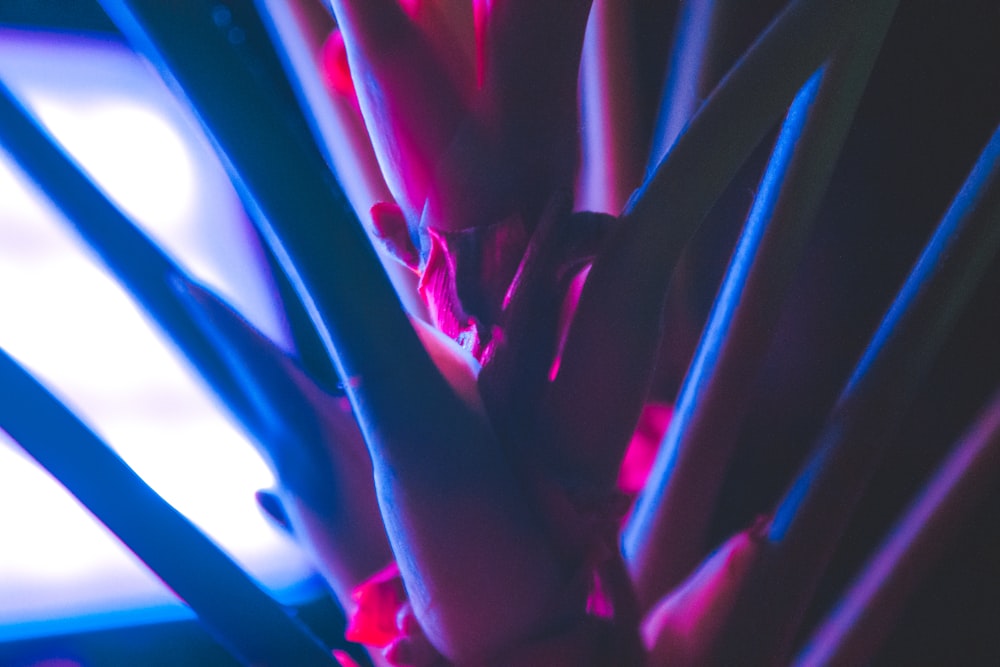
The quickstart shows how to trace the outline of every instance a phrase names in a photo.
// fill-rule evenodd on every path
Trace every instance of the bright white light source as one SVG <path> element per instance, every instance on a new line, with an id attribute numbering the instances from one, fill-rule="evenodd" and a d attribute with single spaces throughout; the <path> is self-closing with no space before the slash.
<path id="1" fill-rule="evenodd" d="M 173 225 L 191 224 L 196 200 L 195 168 L 188 146 L 179 132 L 163 115 L 147 103 L 124 97 L 116 99 L 112 96 L 84 105 L 72 105 L 69 100 L 36 94 L 32 105 L 42 121 L 87 170 L 94 179 L 126 213 L 161 231 Z"/>
<path id="2" fill-rule="evenodd" d="M 156 330 L 78 240 L 71 228 L 0 153 L 0 346 L 24 363 L 93 427 L 150 485 L 271 589 L 288 591 L 310 580 L 311 571 L 295 546 L 265 521 L 252 498 L 255 490 L 273 485 L 273 477 L 249 444 Z M 0 30 L 0 74 L 124 210 L 175 257 L 227 298 L 259 327 L 284 345 L 284 324 L 272 303 L 273 286 L 232 187 L 205 141 L 153 73 L 122 45 L 86 39 L 51 38 Z M 186 614 L 156 579 L 46 473 L 40 469 L 0 432 L 0 640 L 65 629 L 67 619 L 78 628 Z"/>

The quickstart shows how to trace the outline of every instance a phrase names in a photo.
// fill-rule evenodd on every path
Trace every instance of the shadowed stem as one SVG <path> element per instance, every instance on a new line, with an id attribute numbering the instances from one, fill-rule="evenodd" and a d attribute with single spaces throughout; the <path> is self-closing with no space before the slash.
<path id="1" fill-rule="evenodd" d="M 903 609 L 908 597 L 962 529 L 969 528 L 967 516 L 995 489 L 1000 473 L 1000 394 L 996 394 L 968 432 L 955 446 L 916 500 L 878 550 L 842 600 L 814 634 L 794 663 L 799 667 L 866 664 L 871 661 Z"/>
<path id="2" fill-rule="evenodd" d="M 787 653 L 796 626 L 836 546 L 903 413 L 971 293 L 1000 246 L 1000 128 L 994 134 L 893 303 L 846 386 L 817 441 L 816 451 L 779 505 L 758 558 L 732 612 L 729 625 L 718 643 L 718 659 L 724 662 L 738 655 L 742 664 L 769 664 Z M 764 618 L 758 611 L 762 606 L 770 611 Z"/>
<path id="3" fill-rule="evenodd" d="M 332 654 L 248 577 L 241 568 L 142 481 L 109 447 L 1 349 L 0 354 L 0 426 L 74 495 L 198 615 L 200 621 L 219 642 L 247 665 L 338 665 Z"/>
<path id="4" fill-rule="evenodd" d="M 610 486 L 645 399 L 659 345 L 663 305 L 670 278 L 684 246 L 739 167 L 788 106 L 798 90 L 857 22 L 862 9 L 872 3 L 799 0 L 785 9 L 719 85 L 645 185 L 633 196 L 620 224 L 593 265 L 565 344 L 560 370 L 548 398 L 549 439 L 599 485 Z"/>
<path id="5" fill-rule="evenodd" d="M 878 14 L 871 17 L 862 36 L 847 40 L 796 97 L 787 117 L 675 407 L 674 414 L 647 483 L 623 535 L 624 550 L 634 576 L 641 603 L 651 605 L 690 572 L 706 552 L 708 527 L 750 398 L 754 382 L 768 348 L 785 293 L 826 190 L 897 2 L 880 2 Z"/>

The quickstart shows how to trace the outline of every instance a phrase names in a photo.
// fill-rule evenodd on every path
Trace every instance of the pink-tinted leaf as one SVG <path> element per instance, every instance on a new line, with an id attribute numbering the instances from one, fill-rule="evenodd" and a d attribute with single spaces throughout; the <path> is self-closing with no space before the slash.
<path id="1" fill-rule="evenodd" d="M 394 641 L 399 633 L 396 620 L 400 610 L 406 601 L 406 593 L 398 567 L 394 562 L 356 588 L 352 595 L 356 607 L 349 620 L 344 636 L 347 640 L 373 647 L 384 648 Z"/>
<path id="2" fill-rule="evenodd" d="M 324 43 L 321 54 L 321 60 L 326 83 L 334 92 L 357 103 L 357 95 L 349 68 L 346 48 L 342 33 L 335 29 Z"/>
<path id="3" fill-rule="evenodd" d="M 696 667 L 709 664 L 714 646 L 725 623 L 731 606 L 738 593 L 762 543 L 762 523 L 729 539 L 674 591 L 657 603 L 644 620 L 642 633 L 649 652 L 649 667 Z"/>
<path id="4" fill-rule="evenodd" d="M 653 465 L 662 440 L 666 432 L 673 414 L 672 406 L 661 403 L 649 403 L 644 406 L 639 422 L 627 448 L 618 476 L 618 488 L 629 494 L 637 494 L 644 488 Z"/>
<path id="5" fill-rule="evenodd" d="M 341 667 L 360 667 L 349 654 L 344 651 L 338 650 L 334 650 L 333 653 L 336 660 L 340 663 Z"/>

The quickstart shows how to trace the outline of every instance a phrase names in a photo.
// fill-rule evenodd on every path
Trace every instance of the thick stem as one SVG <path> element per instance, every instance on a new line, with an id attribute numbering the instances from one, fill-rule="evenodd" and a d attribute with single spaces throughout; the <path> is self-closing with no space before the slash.
<path id="1" fill-rule="evenodd" d="M 248 200 L 257 223 L 307 307 L 343 380 L 371 454 L 380 506 L 394 551 L 418 617 L 437 648 L 450 658 L 476 657 L 543 632 L 562 622 L 578 602 L 565 590 L 571 575 L 557 557 L 537 514 L 484 418 L 456 397 L 421 345 L 373 251 L 319 153 L 274 105 L 201 10 L 201 3 L 162 3 L 151 0 L 103 0 L 102 5 L 130 40 L 183 89 L 229 163 Z"/>

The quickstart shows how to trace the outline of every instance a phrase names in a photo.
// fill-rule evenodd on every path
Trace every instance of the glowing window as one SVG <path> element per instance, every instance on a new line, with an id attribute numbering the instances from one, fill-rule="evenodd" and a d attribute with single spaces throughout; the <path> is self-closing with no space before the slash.
<path id="1" fill-rule="evenodd" d="M 286 603 L 316 588 L 315 577 L 292 542 L 268 524 L 254 503 L 254 491 L 274 484 L 271 474 L 210 393 L 78 239 L 67 224 L 0 150 L 0 345 L 27 366 L 90 424 L 144 479 Z M 240 203 L 220 165 L 195 124 L 148 66 L 123 45 L 96 38 L 53 36 L 0 30 L 0 75 L 119 205 L 192 273 L 226 297 L 252 321 L 281 344 L 288 343 L 285 326 L 272 303 L 273 286 Z M 0 435 L 0 641 L 61 630 L 184 616 L 190 614 L 150 573 L 46 473 Z"/>

